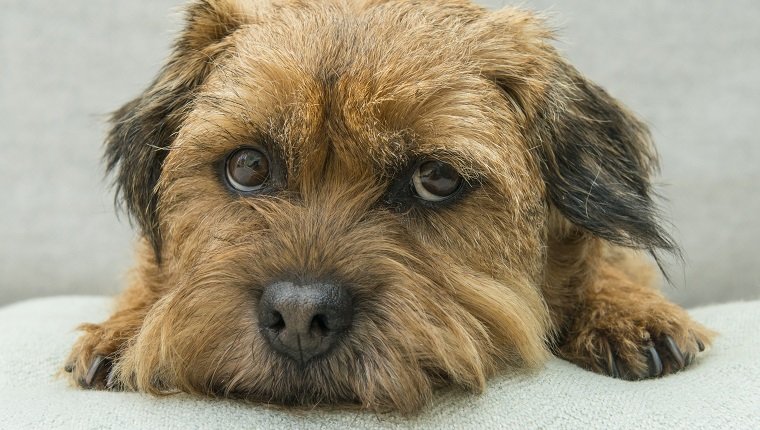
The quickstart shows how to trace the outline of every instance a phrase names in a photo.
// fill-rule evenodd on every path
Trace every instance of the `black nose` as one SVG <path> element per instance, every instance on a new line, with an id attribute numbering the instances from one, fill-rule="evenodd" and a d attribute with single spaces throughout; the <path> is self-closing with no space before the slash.
<path id="1" fill-rule="evenodd" d="M 352 300 L 345 288 L 329 283 L 316 283 L 305 285 L 297 285 L 291 282 L 277 282 L 266 287 L 259 303 L 258 314 L 262 332 L 274 349 L 303 364 L 312 358 L 326 353 L 349 327 L 353 316 Z"/>

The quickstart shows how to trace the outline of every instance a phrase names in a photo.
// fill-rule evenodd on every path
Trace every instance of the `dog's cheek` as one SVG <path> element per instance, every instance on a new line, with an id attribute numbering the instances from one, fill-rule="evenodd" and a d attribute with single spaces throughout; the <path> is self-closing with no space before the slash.
<path id="1" fill-rule="evenodd" d="M 442 289 L 453 303 L 448 306 L 464 316 L 458 319 L 472 328 L 480 326 L 489 334 L 483 343 L 493 346 L 486 353 L 496 362 L 495 366 L 539 367 L 549 354 L 543 341 L 549 329 L 548 313 L 540 292 L 544 274 L 547 207 L 542 197 L 541 179 L 539 175 L 524 175 L 521 182 L 516 181 L 484 185 L 456 204 L 439 212 L 430 213 L 416 221 L 413 231 L 428 255 L 425 260 L 431 265 L 428 275 L 438 289 Z M 423 290 L 418 294 L 430 294 Z"/>
<path id="2" fill-rule="evenodd" d="M 241 197 L 234 195 L 224 188 L 216 173 L 209 167 L 197 174 L 183 176 L 178 172 L 172 170 L 164 172 L 160 184 L 161 195 L 160 206 L 162 213 L 161 226 L 164 237 L 164 258 L 167 262 L 167 269 L 173 271 L 190 269 L 211 252 L 220 245 L 230 245 L 238 242 L 262 229 L 262 220 Z"/>
<path id="3" fill-rule="evenodd" d="M 544 363 L 549 354 L 544 341 L 549 330 L 549 315 L 540 292 L 533 281 L 518 270 L 497 279 L 487 275 L 474 273 L 467 267 L 458 267 L 454 261 L 448 263 L 450 268 L 447 277 L 457 284 L 452 286 L 459 292 L 455 296 L 459 305 L 470 315 L 472 315 L 486 328 L 488 335 L 489 352 L 499 367 L 536 368 Z"/>
<path id="4" fill-rule="evenodd" d="M 428 213 L 423 217 L 415 221 L 411 231 L 428 251 L 434 254 L 433 259 L 450 258 L 461 266 L 469 267 L 473 271 L 489 275 L 496 279 L 504 278 L 507 283 L 514 272 L 518 273 L 539 286 L 544 260 L 544 246 L 546 234 L 546 206 L 541 196 L 541 179 L 537 177 L 535 187 L 529 184 L 521 185 L 526 190 L 515 193 L 516 185 L 488 185 L 475 190 L 461 201 L 441 211 Z M 502 189 L 511 187 L 510 194 Z"/>

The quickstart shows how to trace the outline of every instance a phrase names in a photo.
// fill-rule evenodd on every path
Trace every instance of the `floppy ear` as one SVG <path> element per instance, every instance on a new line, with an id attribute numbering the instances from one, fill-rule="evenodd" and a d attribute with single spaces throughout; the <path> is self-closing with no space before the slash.
<path id="1" fill-rule="evenodd" d="M 586 79 L 559 55 L 549 42 L 553 35 L 545 26 L 542 20 L 531 13 L 515 9 L 505 9 L 488 15 L 477 56 L 483 64 L 482 71 L 501 88 L 514 109 L 514 113 L 524 125 L 529 145 L 537 151 L 550 204 L 570 222 L 607 241 L 624 246 L 651 250 L 660 249 L 678 252 L 675 243 L 659 225 L 649 177 L 657 168 L 656 155 L 646 126 L 604 90 Z"/>
<path id="2" fill-rule="evenodd" d="M 536 118 L 536 131 L 540 140 L 540 155 L 548 196 L 552 204 L 571 222 L 610 242 L 623 246 L 653 250 L 678 251 L 675 243 L 659 224 L 657 208 L 654 203 L 650 177 L 657 169 L 657 158 L 647 127 L 603 89 L 586 79 L 573 67 L 557 57 L 555 70 L 546 94 L 546 102 Z"/>
<path id="3" fill-rule="evenodd" d="M 197 88 L 205 79 L 215 58 L 224 50 L 225 38 L 243 24 L 244 15 L 235 8 L 235 0 L 208 0 L 191 3 L 186 12 L 186 26 L 176 42 L 171 56 L 154 81 L 142 94 L 113 113 L 110 120 L 111 127 L 106 139 L 106 160 L 108 172 L 114 174 L 116 189 L 116 199 L 124 204 L 131 218 L 137 222 L 143 234 L 151 243 L 160 262 L 161 238 L 157 208 L 158 198 L 156 188 L 167 152 L 194 96 Z"/>

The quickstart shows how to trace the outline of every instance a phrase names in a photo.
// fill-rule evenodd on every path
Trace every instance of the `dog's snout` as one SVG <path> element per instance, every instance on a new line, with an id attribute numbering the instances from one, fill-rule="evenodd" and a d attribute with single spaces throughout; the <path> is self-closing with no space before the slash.
<path id="1" fill-rule="evenodd" d="M 353 306 L 351 297 L 345 288 L 331 283 L 315 283 L 304 285 L 298 285 L 291 282 L 277 282 L 266 287 L 259 303 L 258 311 L 259 323 L 264 335 L 273 349 L 303 364 L 312 358 L 326 353 L 349 327 L 353 318 Z"/>

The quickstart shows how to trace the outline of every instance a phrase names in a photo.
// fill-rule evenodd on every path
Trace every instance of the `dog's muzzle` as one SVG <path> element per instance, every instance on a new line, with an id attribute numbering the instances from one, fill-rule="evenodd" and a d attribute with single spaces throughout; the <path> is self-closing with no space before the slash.
<path id="1" fill-rule="evenodd" d="M 315 283 L 304 285 L 298 285 L 291 282 L 276 282 L 265 288 L 258 307 L 259 324 L 264 335 L 274 350 L 289 357 L 303 365 L 311 359 L 329 351 L 350 326 L 353 318 L 353 306 L 351 296 L 345 288 L 331 283 Z"/>

